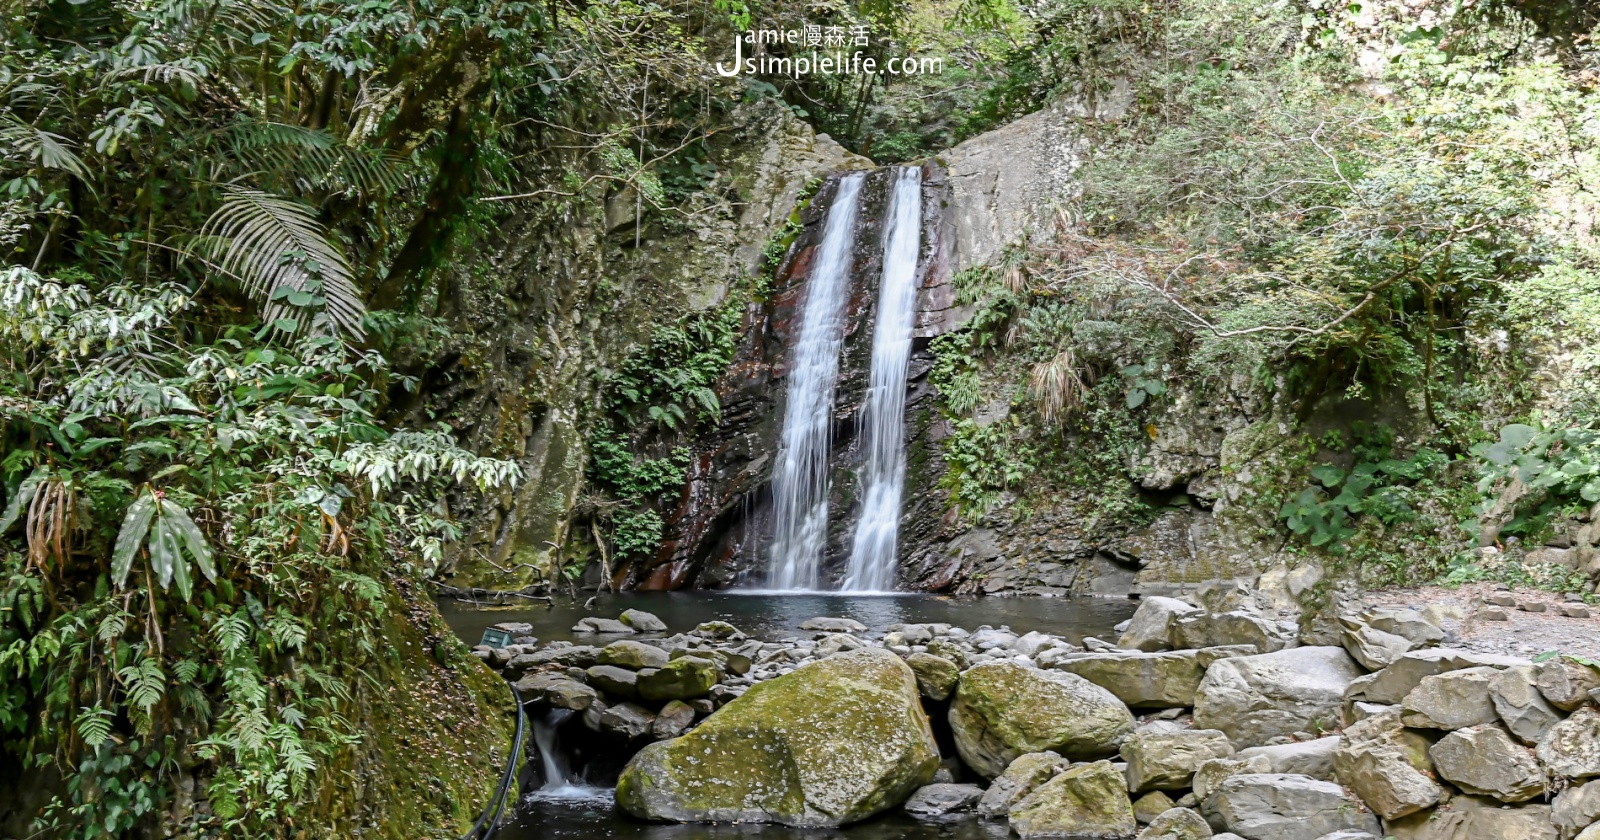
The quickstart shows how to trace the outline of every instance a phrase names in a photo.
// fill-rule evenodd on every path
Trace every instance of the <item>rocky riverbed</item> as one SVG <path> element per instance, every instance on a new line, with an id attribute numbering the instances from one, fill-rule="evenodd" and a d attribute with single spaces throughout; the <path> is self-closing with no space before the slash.
<path id="1" fill-rule="evenodd" d="M 841 826 L 893 811 L 929 821 L 1004 820 L 1017 836 L 1181 840 L 1355 840 L 1600 839 L 1600 673 L 1584 659 L 1558 656 L 1530 659 L 1451 647 L 1463 616 L 1456 606 L 1374 607 L 1339 617 L 1335 626 L 1309 627 L 1247 607 L 1211 610 L 1174 598 L 1146 598 L 1114 639 L 1083 638 L 1082 645 L 1048 633 L 903 623 L 878 633 L 850 619 L 818 617 L 799 625 L 812 637 L 777 641 L 750 638 L 728 622 L 709 622 L 673 635 L 651 614 L 631 609 L 615 619 L 587 618 L 572 629 L 577 642 L 522 640 L 474 652 L 513 681 L 532 711 L 570 710 L 570 726 L 595 738 L 592 781 L 616 781 L 616 806 L 634 817 L 655 821 L 744 821 L 811 827 Z"/>

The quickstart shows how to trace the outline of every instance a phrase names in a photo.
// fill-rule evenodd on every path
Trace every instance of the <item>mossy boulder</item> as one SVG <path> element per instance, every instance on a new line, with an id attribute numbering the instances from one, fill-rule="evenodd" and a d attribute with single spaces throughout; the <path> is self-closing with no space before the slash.
<path id="1" fill-rule="evenodd" d="M 719 675 L 716 664 L 712 661 L 695 657 L 686 657 L 672 660 L 658 669 L 640 672 L 637 682 L 638 695 L 648 701 L 689 700 L 707 695 L 718 682 Z"/>
<path id="2" fill-rule="evenodd" d="M 1073 767 L 1042 785 L 1011 809 L 1010 820 L 1011 828 L 1023 838 L 1042 837 L 1069 837 L 1081 840 L 1131 840 L 1139 829 L 1123 776 L 1106 760 Z"/>
<path id="3" fill-rule="evenodd" d="M 949 716 L 957 749 L 966 764 L 989 779 L 998 776 L 1014 759 L 1029 753 L 1052 751 L 1072 760 L 1092 760 L 1114 754 L 1125 737 L 1134 730 L 1134 720 L 1128 708 L 1110 692 L 1074 674 L 1028 668 L 1009 662 L 991 662 L 972 667 L 961 675 Z"/>
<path id="4" fill-rule="evenodd" d="M 781 677 L 758 684 L 681 737 L 649 745 L 634 757 L 620 776 L 615 801 L 625 812 L 642 819 L 683 822 L 714 821 L 775 822 L 794 826 L 829 827 L 858 821 L 900 804 L 918 788 L 931 782 L 940 759 L 929 724 L 919 705 L 915 675 L 898 657 L 882 649 L 861 649 L 820 660 Z"/>
<path id="5" fill-rule="evenodd" d="M 915 674 L 922 695 L 936 701 L 944 701 L 954 690 L 959 678 L 959 670 L 955 664 L 944 658 L 921 652 L 916 652 L 907 657 L 906 662 Z"/>

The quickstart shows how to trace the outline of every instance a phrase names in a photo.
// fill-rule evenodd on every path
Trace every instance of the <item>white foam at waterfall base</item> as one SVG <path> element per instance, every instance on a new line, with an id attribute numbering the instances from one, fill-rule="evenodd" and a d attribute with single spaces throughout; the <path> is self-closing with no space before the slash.
<path id="1" fill-rule="evenodd" d="M 821 563 L 826 541 L 833 406 L 844 328 L 844 308 L 849 295 L 849 277 L 860 189 L 866 176 L 859 173 L 844 176 L 830 208 L 807 288 L 798 339 L 790 350 L 786 408 L 780 448 L 772 480 L 774 529 L 767 585 L 775 590 L 814 590 L 819 587 Z"/>
<path id="2" fill-rule="evenodd" d="M 898 553 L 898 532 L 905 474 L 904 419 L 908 363 L 911 351 L 916 299 L 916 271 L 920 247 L 921 221 L 921 168 L 908 166 L 898 171 L 891 201 L 873 339 L 871 369 L 862 436 L 868 453 L 861 475 L 863 501 L 843 590 L 852 592 L 885 591 L 894 587 Z"/>

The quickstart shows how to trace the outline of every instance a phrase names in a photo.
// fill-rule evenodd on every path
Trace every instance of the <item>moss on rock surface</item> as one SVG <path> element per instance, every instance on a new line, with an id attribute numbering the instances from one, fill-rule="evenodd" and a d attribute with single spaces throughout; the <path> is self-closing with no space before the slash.
<path id="1" fill-rule="evenodd" d="M 387 646 L 359 666 L 372 680 L 353 680 L 352 706 L 347 713 L 361 739 L 319 772 L 320 790 L 303 816 L 303 826 L 316 826 L 315 836 L 384 838 L 390 840 L 458 837 L 490 803 L 510 750 L 515 706 L 503 680 L 472 655 L 444 624 L 432 602 L 403 583 L 390 591 L 379 631 Z"/>
<path id="2" fill-rule="evenodd" d="M 1075 760 L 1102 758 L 1115 753 L 1123 738 L 1134 730 L 1134 720 L 1128 708 L 1110 692 L 1074 674 L 1026 668 L 1010 662 L 990 662 L 972 668 L 962 673 L 949 717 L 960 757 L 971 767 L 991 779 L 1000 774 L 1009 763 L 1021 755 L 1049 750 Z"/>
<path id="3" fill-rule="evenodd" d="M 1081 840 L 1129 840 L 1139 830 L 1123 776 L 1107 760 L 1073 767 L 1041 786 L 1011 809 L 1010 816 L 1011 828 L 1022 837 L 1069 837 Z"/>
<path id="4" fill-rule="evenodd" d="M 617 804 L 634 817 L 668 821 L 750 821 L 821 827 L 852 823 L 893 807 L 932 779 L 940 760 L 929 724 L 919 705 L 915 676 L 899 658 L 881 649 L 864 649 L 830 657 L 751 688 L 683 737 L 646 746 L 623 770 L 617 788 Z"/>

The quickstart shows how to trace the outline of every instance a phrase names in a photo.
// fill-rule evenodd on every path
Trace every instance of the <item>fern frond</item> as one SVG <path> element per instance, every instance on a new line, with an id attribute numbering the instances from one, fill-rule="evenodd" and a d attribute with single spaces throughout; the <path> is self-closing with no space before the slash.
<path id="1" fill-rule="evenodd" d="M 96 747 L 103 743 L 109 737 L 114 717 L 112 712 L 99 706 L 82 708 L 75 722 L 75 729 L 87 746 Z"/>
<path id="2" fill-rule="evenodd" d="M 106 82 L 140 76 L 145 84 L 166 84 L 179 83 L 191 89 L 198 89 L 205 79 L 207 71 L 204 66 L 192 61 L 158 63 L 122 68 L 106 75 Z"/>
<path id="3" fill-rule="evenodd" d="M 200 242 L 225 243 L 212 257 L 223 272 L 243 278 L 247 293 L 263 303 L 265 320 L 271 324 L 287 318 L 300 326 L 319 326 L 319 314 L 349 335 L 360 336 L 365 310 L 347 261 L 315 218 L 312 209 L 291 199 L 255 190 L 228 188 L 226 200 L 202 228 Z"/>
<path id="4" fill-rule="evenodd" d="M 9 114 L 0 114 L 0 146 L 8 146 L 21 152 L 27 159 L 35 161 L 44 167 L 65 171 L 83 180 L 87 180 L 87 170 L 82 161 L 73 151 L 71 141 L 59 135 L 36 128 Z"/>
<path id="5" fill-rule="evenodd" d="M 351 189 L 364 194 L 391 193 L 401 188 L 407 180 L 402 168 L 403 160 L 389 151 L 346 145 L 327 132 L 294 125 L 261 121 L 240 121 L 229 130 L 227 141 L 234 157 L 256 170 L 280 179 L 303 191 L 317 190 L 340 191 Z"/>

